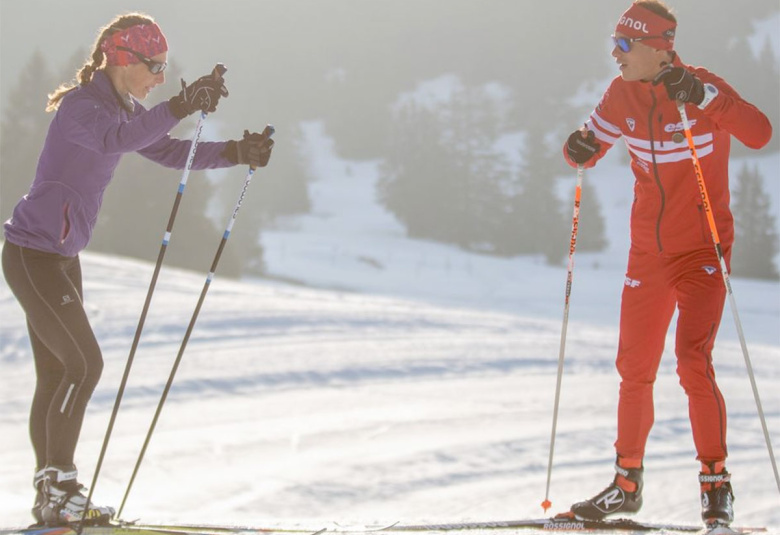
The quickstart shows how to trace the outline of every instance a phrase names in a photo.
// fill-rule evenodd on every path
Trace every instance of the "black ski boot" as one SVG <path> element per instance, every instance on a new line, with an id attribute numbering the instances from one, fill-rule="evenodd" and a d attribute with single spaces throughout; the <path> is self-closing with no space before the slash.
<path id="1" fill-rule="evenodd" d="M 44 523 L 48 526 L 60 526 L 84 520 L 86 525 L 106 525 L 116 512 L 112 507 L 99 507 L 91 504 L 85 513 L 87 498 L 82 492 L 83 486 L 77 482 L 77 471 L 74 466 L 64 467 L 58 467 L 50 466 L 45 469 L 45 479 L 43 485 L 43 504 L 41 508 L 41 516 Z"/>
<path id="2" fill-rule="evenodd" d="M 616 463 L 615 467 L 617 474 L 612 484 L 595 496 L 587 500 L 575 504 L 571 507 L 571 511 L 579 520 L 601 520 L 608 516 L 620 513 L 636 513 L 642 507 L 643 468 L 623 468 Z M 636 489 L 632 492 L 626 490 L 618 485 L 618 480 L 621 476 L 636 485 Z"/>
<path id="3" fill-rule="evenodd" d="M 716 473 L 714 465 L 708 465 L 709 470 L 704 471 L 699 474 L 699 480 L 701 488 L 702 519 L 708 527 L 723 526 L 729 526 L 734 519 L 733 506 L 734 496 L 730 481 L 730 473 L 723 468 Z"/>

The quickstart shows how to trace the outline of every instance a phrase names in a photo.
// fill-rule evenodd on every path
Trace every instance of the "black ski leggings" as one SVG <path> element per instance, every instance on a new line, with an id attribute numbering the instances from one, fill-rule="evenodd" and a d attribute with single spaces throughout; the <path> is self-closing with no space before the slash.
<path id="1" fill-rule="evenodd" d="M 99 380 L 103 366 L 102 355 L 84 309 L 79 257 L 67 257 L 26 248 L 5 241 L 2 254 L 2 265 L 6 281 L 26 314 L 28 331 L 34 356 L 37 381 L 30 414 L 30 433 L 39 469 L 49 465 L 74 465 L 74 456 L 87 404 Z"/>

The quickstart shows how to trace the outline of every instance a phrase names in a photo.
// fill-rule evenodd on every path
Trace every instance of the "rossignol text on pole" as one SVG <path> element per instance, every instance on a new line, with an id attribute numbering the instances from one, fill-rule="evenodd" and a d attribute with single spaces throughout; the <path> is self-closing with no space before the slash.
<path id="1" fill-rule="evenodd" d="M 706 185 L 696 149 L 684 103 L 678 101 L 677 106 L 683 124 L 685 136 L 687 140 L 698 186 L 717 256 L 720 263 L 722 274 L 746 366 L 765 439 L 778 490 L 780 492 L 780 477 L 760 397 L 741 322 L 732 289 L 729 275 L 714 217 L 708 195 Z"/>
<path id="2" fill-rule="evenodd" d="M 546 512 L 552 506 L 549 496 L 555 442 L 562 380 L 566 338 L 569 314 L 569 306 L 573 279 L 574 259 L 579 223 L 580 206 L 584 169 L 583 165 L 578 165 L 577 172 L 572 221 L 572 228 L 569 249 L 567 277 L 565 293 L 565 301 L 558 362 L 556 386 L 548 463 L 545 498 L 541 505 Z"/>
<path id="3" fill-rule="evenodd" d="M 178 210 L 190 173 L 206 116 L 206 112 L 200 112 L 188 155 L 169 218 L 153 273 L 126 364 L 102 446 L 87 497 L 84 510 L 88 511 L 91 500 L 115 423 L 140 339 L 166 251 L 169 243 Z M 221 63 L 214 67 L 213 73 L 214 79 L 221 79 L 227 70 Z M 77 535 L 81 535 L 86 519 L 82 519 L 77 528 Z"/>
<path id="4" fill-rule="evenodd" d="M 158 421 L 164 404 L 166 400 L 181 361 L 189 339 L 193 330 L 203 303 L 216 271 L 221 255 L 228 240 L 239 211 L 243 203 L 247 190 L 255 172 L 254 168 L 250 167 L 243 184 L 240 193 L 218 247 L 202 290 L 179 350 L 155 413 L 120 506 L 116 517 L 120 517 L 128 497 Z M 264 132 L 269 138 L 274 134 L 274 126 L 267 125 Z"/>

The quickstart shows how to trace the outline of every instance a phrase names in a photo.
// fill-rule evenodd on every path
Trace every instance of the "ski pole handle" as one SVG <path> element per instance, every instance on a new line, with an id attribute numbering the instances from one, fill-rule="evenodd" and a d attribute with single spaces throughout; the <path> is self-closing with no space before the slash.
<path id="1" fill-rule="evenodd" d="M 221 63 L 217 63 L 215 67 L 212 72 L 214 79 L 218 81 L 222 79 L 225 73 L 227 72 L 227 68 Z"/>
<path id="2" fill-rule="evenodd" d="M 220 63 L 217 63 L 214 68 L 212 72 L 212 76 L 214 80 L 222 84 L 220 90 L 221 96 L 226 97 L 230 94 L 224 84 L 224 74 L 228 71 L 224 64 Z"/>

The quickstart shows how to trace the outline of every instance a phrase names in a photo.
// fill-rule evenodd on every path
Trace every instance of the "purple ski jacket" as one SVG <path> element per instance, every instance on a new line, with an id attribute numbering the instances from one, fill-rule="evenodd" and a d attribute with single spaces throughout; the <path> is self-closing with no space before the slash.
<path id="1" fill-rule="evenodd" d="M 184 169 L 192 141 L 171 138 L 168 133 L 180 121 L 171 112 L 167 100 L 147 110 L 136 101 L 132 112 L 122 104 L 109 78 L 103 71 L 96 71 L 91 82 L 65 95 L 52 121 L 39 159 L 35 178 L 28 193 L 16 205 L 11 218 L 4 225 L 5 238 L 12 243 L 24 247 L 71 257 L 76 255 L 88 245 L 96 222 L 104 194 L 122 155 L 129 152 L 135 152 L 166 167 Z M 228 141 L 218 142 L 199 142 L 191 169 L 203 169 L 227 167 L 236 165 L 221 155 Z"/>

